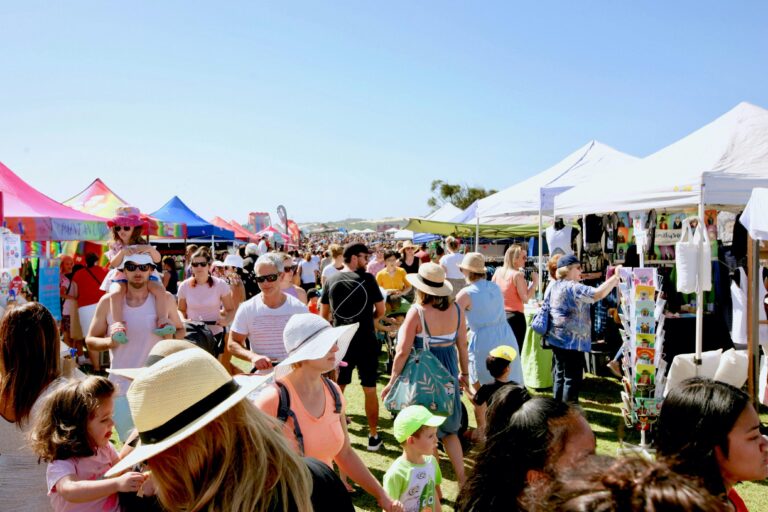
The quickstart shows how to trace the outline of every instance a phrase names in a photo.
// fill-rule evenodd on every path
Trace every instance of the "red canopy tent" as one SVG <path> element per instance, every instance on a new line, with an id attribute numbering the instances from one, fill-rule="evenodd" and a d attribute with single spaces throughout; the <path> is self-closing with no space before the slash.
<path id="1" fill-rule="evenodd" d="M 235 233 L 235 238 L 239 240 L 250 242 L 259 240 L 255 235 L 247 230 L 234 221 L 228 222 L 221 217 L 215 216 L 211 221 L 212 224 L 223 229 L 230 230 Z"/>
<path id="2" fill-rule="evenodd" d="M 0 163 L 0 191 L 3 195 L 3 225 L 21 236 L 22 241 L 39 241 L 102 240 L 106 238 L 108 231 L 105 218 L 81 212 L 57 202 L 29 185 L 2 163 Z"/>

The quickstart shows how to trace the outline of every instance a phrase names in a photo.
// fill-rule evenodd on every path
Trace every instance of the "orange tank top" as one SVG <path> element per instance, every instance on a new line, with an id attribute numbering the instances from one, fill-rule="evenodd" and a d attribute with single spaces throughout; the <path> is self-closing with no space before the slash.
<path id="1" fill-rule="evenodd" d="M 523 312 L 524 309 L 522 301 L 515 284 L 514 280 L 518 272 L 514 271 L 509 273 L 505 277 L 501 277 L 500 268 L 493 276 L 492 281 L 500 287 L 503 296 L 505 312 Z"/>

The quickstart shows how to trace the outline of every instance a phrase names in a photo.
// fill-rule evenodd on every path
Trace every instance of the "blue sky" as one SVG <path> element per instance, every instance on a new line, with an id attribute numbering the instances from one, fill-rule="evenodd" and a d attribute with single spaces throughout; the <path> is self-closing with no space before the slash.
<path id="1" fill-rule="evenodd" d="M 379 2 L 109 2 L 65 2 L 0 2 L 0 160 L 31 184 L 57 200 L 66 200 L 99 176 L 128 201 L 149 212 L 176 194 L 207 219 L 215 215 L 245 221 L 248 211 L 271 211 L 281 202 L 297 221 L 426 214 L 430 182 L 435 179 L 501 189 L 543 170 L 592 139 L 642 157 L 682 137 L 745 100 L 768 108 L 768 3 L 707 1 Z"/>

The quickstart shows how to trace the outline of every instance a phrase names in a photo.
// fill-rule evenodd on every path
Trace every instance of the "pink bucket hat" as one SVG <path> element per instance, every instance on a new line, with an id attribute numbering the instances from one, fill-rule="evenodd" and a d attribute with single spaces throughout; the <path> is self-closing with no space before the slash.
<path id="1" fill-rule="evenodd" d="M 107 222 L 108 227 L 123 226 L 137 226 L 148 227 L 147 223 L 142 219 L 139 209 L 131 206 L 125 206 L 117 208 L 115 217 L 114 217 Z"/>

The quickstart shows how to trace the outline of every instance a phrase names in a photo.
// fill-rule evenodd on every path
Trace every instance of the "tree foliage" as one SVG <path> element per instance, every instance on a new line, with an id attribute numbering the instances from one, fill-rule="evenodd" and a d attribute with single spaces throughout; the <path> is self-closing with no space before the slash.
<path id="1" fill-rule="evenodd" d="M 433 180 L 430 187 L 430 191 L 434 194 L 427 202 L 430 208 L 438 208 L 448 202 L 463 210 L 469 206 L 475 201 L 483 198 L 497 192 L 496 190 L 477 187 L 471 187 L 467 185 L 453 184 L 447 183 L 441 180 Z"/>

